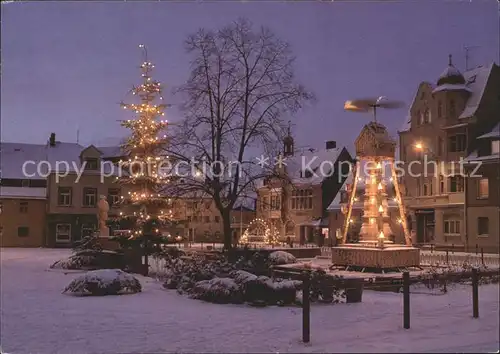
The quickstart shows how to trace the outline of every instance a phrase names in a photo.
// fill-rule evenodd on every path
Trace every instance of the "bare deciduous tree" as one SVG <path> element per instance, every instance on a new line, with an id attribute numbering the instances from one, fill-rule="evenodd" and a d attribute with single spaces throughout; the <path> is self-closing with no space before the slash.
<path id="1" fill-rule="evenodd" d="M 168 153 L 174 160 L 188 162 L 196 167 L 169 187 L 174 194 L 204 193 L 212 198 L 221 215 L 224 227 L 224 248 L 231 248 L 230 213 L 236 201 L 255 191 L 256 183 L 273 172 L 274 160 L 268 160 L 265 167 L 256 159 L 256 153 L 276 157 L 286 130 L 286 122 L 305 102 L 313 99 L 313 95 L 302 86 L 296 83 L 292 68 L 294 61 L 289 44 L 277 38 L 269 29 L 263 28 L 254 31 L 250 22 L 244 19 L 239 20 L 217 31 L 200 30 L 186 40 L 187 51 L 192 57 L 192 69 L 187 83 L 178 89 L 185 103 L 182 107 L 184 115 L 184 121 L 171 131 L 172 135 Z"/>

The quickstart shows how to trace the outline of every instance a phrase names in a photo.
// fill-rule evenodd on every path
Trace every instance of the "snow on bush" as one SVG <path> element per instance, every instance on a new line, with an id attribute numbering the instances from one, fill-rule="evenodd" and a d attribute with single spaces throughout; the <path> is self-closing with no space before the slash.
<path id="1" fill-rule="evenodd" d="M 237 270 L 230 273 L 230 277 L 234 279 L 235 282 L 239 285 L 244 285 L 249 281 L 251 281 L 257 279 L 257 276 L 249 272 L 241 270 Z"/>
<path id="2" fill-rule="evenodd" d="M 50 266 L 50 268 L 55 269 L 78 270 L 78 269 L 93 268 L 95 256 L 82 255 L 82 256 L 73 255 L 68 258 L 57 261 Z"/>
<path id="3" fill-rule="evenodd" d="M 63 293 L 69 293 L 80 296 L 91 295 L 95 296 L 116 295 L 130 293 L 136 293 L 141 292 L 142 288 L 141 284 L 137 278 L 118 269 L 102 269 L 100 270 L 90 271 L 74 279 L 63 291 Z"/>
<path id="4" fill-rule="evenodd" d="M 291 254 L 287 252 L 283 251 L 274 251 L 276 252 L 272 252 L 269 256 L 269 260 L 272 265 L 280 265 L 296 263 L 297 261 L 295 257 Z"/>
<path id="5" fill-rule="evenodd" d="M 230 303 L 238 304 L 243 303 L 243 298 L 241 290 L 237 283 L 232 278 L 217 278 L 217 277 L 210 280 L 205 280 L 197 282 L 192 289 L 190 296 L 195 299 L 198 299 L 210 302 L 223 304 Z"/>
<path id="6" fill-rule="evenodd" d="M 77 252 L 68 258 L 57 261 L 50 266 L 51 269 L 86 270 L 121 268 L 125 268 L 125 262 L 124 255 L 116 252 L 103 250 L 97 250 L 89 249 L 87 250 L 82 250 Z"/>

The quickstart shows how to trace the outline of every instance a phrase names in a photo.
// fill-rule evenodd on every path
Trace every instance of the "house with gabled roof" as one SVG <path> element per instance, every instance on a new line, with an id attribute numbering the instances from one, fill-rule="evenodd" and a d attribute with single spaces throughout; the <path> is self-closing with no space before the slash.
<path id="1" fill-rule="evenodd" d="M 482 151 L 488 146 L 483 136 L 490 133 L 498 122 L 498 113 L 500 109 L 500 67 L 494 63 L 462 72 L 454 65 L 450 56 L 448 65 L 435 83 L 423 82 L 419 85 L 407 116 L 399 133 L 400 143 L 400 158 L 405 164 L 405 174 L 402 179 L 404 185 L 406 206 L 411 218 L 411 227 L 415 234 L 417 243 L 466 249 L 471 249 L 475 247 L 473 228 L 477 226 L 477 217 L 472 218 L 468 213 L 471 192 L 468 178 L 473 178 L 460 170 L 461 161 Z M 412 173 L 409 173 L 409 164 L 415 161 L 424 160 L 437 162 L 434 167 L 428 164 L 427 173 L 423 170 L 424 164 L 419 165 L 413 164 Z M 484 238 L 482 243 L 498 244 L 498 234 L 489 239 Z M 498 175 L 491 179 L 490 191 L 498 187 Z M 498 222 L 490 218 L 489 223 Z"/>
<path id="2" fill-rule="evenodd" d="M 338 147 L 335 141 L 327 141 L 324 149 L 312 149 L 296 150 L 294 146 L 294 140 L 290 133 L 283 139 L 282 162 L 277 168 L 279 177 L 273 176 L 267 179 L 263 180 L 257 191 L 257 207 L 256 214 L 257 218 L 267 223 L 283 242 L 288 239 L 297 243 L 315 243 L 322 244 L 332 237 L 332 233 L 329 228 L 328 212 L 327 208 L 338 193 L 348 176 L 353 158 L 345 147 Z"/>
<path id="3" fill-rule="evenodd" d="M 30 144 L 1 142 L 1 168 L 0 197 L 2 210 L 0 217 L 1 246 L 68 247 L 74 242 L 93 231 L 97 225 L 97 202 L 100 195 L 106 195 L 111 206 L 110 216 L 119 209 L 113 207 L 121 196 L 121 189 L 115 184 L 119 171 L 113 164 L 124 157 L 119 147 L 99 147 L 91 146 L 85 147 L 76 143 L 70 143 L 57 141 L 53 132 L 46 144 Z"/>

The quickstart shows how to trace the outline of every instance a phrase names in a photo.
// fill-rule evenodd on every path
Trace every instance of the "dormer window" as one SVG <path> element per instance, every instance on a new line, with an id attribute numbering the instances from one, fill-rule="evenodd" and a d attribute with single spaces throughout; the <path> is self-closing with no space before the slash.
<path id="1" fill-rule="evenodd" d="M 476 75 L 474 75 L 470 77 L 467 81 L 467 85 L 475 82 L 476 80 Z"/>
<path id="2" fill-rule="evenodd" d="M 88 170 L 97 170 L 98 168 L 98 159 L 96 158 L 86 158 L 85 161 L 85 169 Z"/>

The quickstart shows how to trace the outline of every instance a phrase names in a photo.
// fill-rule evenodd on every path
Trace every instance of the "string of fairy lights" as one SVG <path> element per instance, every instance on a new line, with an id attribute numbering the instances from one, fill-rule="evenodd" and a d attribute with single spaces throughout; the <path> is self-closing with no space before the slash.
<path id="1" fill-rule="evenodd" d="M 398 183 L 391 177 L 387 179 L 383 177 L 382 168 L 382 163 L 369 159 L 370 163 L 376 162 L 373 167 L 367 169 L 367 176 L 364 178 L 359 176 L 359 167 L 355 177 L 355 182 L 364 182 L 363 209 L 362 217 L 365 221 L 361 227 L 376 228 L 378 242 L 381 246 L 386 240 L 386 236 L 384 230 L 384 226 L 390 218 L 388 211 L 389 206 L 388 201 L 387 186 L 391 183 Z M 348 205 L 342 208 L 342 212 L 348 216 L 345 227 L 345 233 L 351 227 L 355 226 L 355 220 L 350 216 L 354 203 L 359 201 L 360 197 L 355 194 L 359 191 L 357 187 L 358 183 L 353 183 L 351 192 L 352 202 L 349 202 Z M 397 196 L 392 199 L 401 208 L 402 201 Z M 404 223 L 402 219 L 398 217 L 397 222 L 400 224 Z"/>
<path id="2" fill-rule="evenodd" d="M 265 220 L 260 218 L 255 218 L 250 222 L 248 226 L 245 230 L 239 241 L 242 244 L 246 244 L 250 243 L 250 238 L 262 238 L 263 242 L 270 245 L 277 244 L 279 241 L 279 230 L 275 227 L 271 228 Z M 263 235 L 255 234 L 255 231 L 263 227 L 264 231 Z"/>
<path id="3" fill-rule="evenodd" d="M 139 86 L 134 86 L 131 91 L 132 95 L 139 98 L 140 103 L 120 103 L 121 107 L 136 114 L 136 118 L 122 121 L 120 125 L 131 130 L 131 134 L 126 140 L 122 147 L 132 158 L 125 160 L 120 160 L 119 163 L 122 168 L 128 167 L 129 175 L 122 177 L 117 177 L 117 182 L 134 186 L 126 195 L 121 196 L 121 204 L 125 206 L 132 206 L 134 210 L 120 211 L 120 219 L 136 219 L 136 229 L 129 232 L 134 237 L 143 233 L 142 226 L 145 222 L 153 220 L 165 221 L 171 219 L 173 215 L 171 200 L 165 198 L 158 192 L 162 185 L 171 182 L 169 178 L 159 173 L 159 168 L 163 159 L 168 159 L 168 156 L 159 156 L 160 147 L 168 142 L 167 135 L 162 133 L 168 126 L 168 121 L 159 118 L 165 116 L 164 110 L 169 106 L 163 102 L 162 91 L 163 87 L 161 83 L 152 78 L 151 73 L 155 66 L 147 59 L 147 52 L 145 46 L 141 44 L 144 60 L 140 66 L 142 82 Z M 161 229 L 157 227 L 153 231 L 159 233 Z"/>

